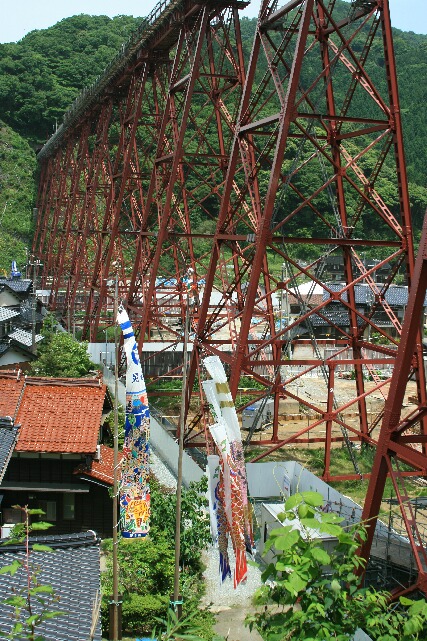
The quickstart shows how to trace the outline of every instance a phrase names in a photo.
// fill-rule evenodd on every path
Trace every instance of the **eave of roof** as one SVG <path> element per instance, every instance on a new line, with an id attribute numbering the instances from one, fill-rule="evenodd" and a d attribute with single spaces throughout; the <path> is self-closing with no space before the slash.
<path id="1" fill-rule="evenodd" d="M 95 482 L 99 482 L 108 486 L 112 486 L 114 481 L 114 450 L 108 446 L 100 445 L 100 456 L 99 460 L 92 459 L 89 464 L 81 464 L 75 469 L 74 474 L 77 474 L 80 478 Z M 119 452 L 119 461 L 121 461 L 123 455 Z"/>

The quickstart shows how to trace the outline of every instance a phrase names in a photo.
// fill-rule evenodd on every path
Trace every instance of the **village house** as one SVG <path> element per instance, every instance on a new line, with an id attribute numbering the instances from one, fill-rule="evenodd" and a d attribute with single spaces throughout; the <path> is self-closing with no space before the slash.
<path id="1" fill-rule="evenodd" d="M 29 279 L 1 277 L 0 280 L 0 307 L 19 308 L 22 302 L 26 301 L 29 297 L 32 291 L 32 280 Z"/>
<path id="2" fill-rule="evenodd" d="M 35 357 L 33 347 L 33 331 L 35 335 L 34 340 L 36 345 L 44 339 L 40 333 L 43 322 L 43 311 L 41 301 L 32 299 L 32 280 L 16 276 L 7 278 L 0 278 L 0 369 L 27 369 Z"/>
<path id="3" fill-rule="evenodd" d="M 12 507 L 18 505 L 43 509 L 46 514 L 44 519 L 53 524 L 52 534 L 65 534 L 94 530 L 103 538 L 112 535 L 112 502 L 108 491 L 113 482 L 112 461 L 112 450 L 104 444 L 111 435 L 106 420 L 112 408 L 112 400 L 106 387 L 98 378 L 84 379 L 53 379 L 23 376 L 20 372 L 0 372 L 0 416 L 4 417 L 0 425 L 0 454 L 3 458 L 4 474 L 0 484 L 2 536 L 6 536 L 12 525 L 21 518 L 20 512 Z M 11 436 L 10 430 L 14 430 L 15 441 Z"/>

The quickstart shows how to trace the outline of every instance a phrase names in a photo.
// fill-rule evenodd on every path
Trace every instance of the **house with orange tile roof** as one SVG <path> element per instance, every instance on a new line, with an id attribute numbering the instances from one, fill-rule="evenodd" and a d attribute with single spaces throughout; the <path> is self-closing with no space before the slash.
<path id="1" fill-rule="evenodd" d="M 65 534 L 95 529 L 101 537 L 112 536 L 112 504 L 108 490 L 112 484 L 113 468 L 111 448 L 104 444 L 111 436 L 106 419 L 112 409 L 112 399 L 106 386 L 98 378 L 84 379 L 58 379 L 24 376 L 19 372 L 0 372 L 0 417 L 10 417 L 17 430 L 17 437 L 0 485 L 2 534 L 6 534 L 8 529 L 19 516 L 13 505 L 26 505 L 43 509 L 46 514 L 45 519 L 54 525 L 52 534 Z"/>

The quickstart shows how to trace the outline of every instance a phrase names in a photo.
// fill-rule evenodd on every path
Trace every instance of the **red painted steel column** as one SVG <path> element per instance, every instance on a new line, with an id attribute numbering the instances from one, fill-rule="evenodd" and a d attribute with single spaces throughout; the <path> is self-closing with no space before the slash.
<path id="1" fill-rule="evenodd" d="M 74 318 L 76 313 L 86 308 L 85 295 L 89 288 L 90 268 L 88 256 L 90 249 L 91 237 L 94 233 L 95 220 L 98 216 L 97 206 L 100 193 L 105 191 L 105 168 L 109 162 L 108 134 L 112 111 L 112 99 L 103 102 L 94 134 L 95 139 L 93 148 L 88 160 L 82 187 L 83 191 L 79 209 L 76 213 L 74 236 L 68 277 L 66 297 Z M 79 324 L 78 317 L 75 323 Z"/>
<path id="2" fill-rule="evenodd" d="M 254 305 L 261 271 L 261 267 L 267 245 L 270 239 L 270 226 L 279 180 L 282 170 L 282 163 L 288 140 L 288 133 L 290 124 L 295 112 L 295 97 L 300 79 L 300 75 L 314 2 L 313 0 L 306 0 L 299 27 L 297 44 L 290 74 L 289 84 L 280 116 L 278 134 L 265 202 L 262 211 L 262 215 L 257 231 L 255 251 L 242 319 L 238 343 L 230 379 L 230 389 L 234 398 L 236 395 L 245 357 L 247 353 L 247 342 L 251 318 L 251 311 Z M 260 12 L 269 3 L 265 0 Z"/>
<path id="3" fill-rule="evenodd" d="M 409 297 L 397 356 L 386 404 L 373 467 L 368 488 L 362 519 L 366 523 L 368 538 L 361 548 L 361 556 L 368 560 L 383 496 L 387 473 L 392 477 L 395 487 L 399 476 L 393 469 L 392 462 L 396 455 L 401 458 L 404 456 L 407 463 L 412 462 L 413 467 L 420 470 L 420 474 L 427 475 L 427 456 L 421 454 L 404 443 L 405 421 L 401 419 L 406 386 L 414 359 L 414 353 L 422 315 L 425 296 L 427 289 L 427 217 L 426 215 L 418 254 L 413 273 L 412 285 Z M 419 588 L 427 594 L 427 556 L 419 535 L 416 531 L 416 523 L 412 523 L 408 535 L 417 564 L 419 575 L 413 588 Z M 407 506 L 401 504 L 402 515 Z M 423 437 L 420 433 L 418 442 L 423 442 Z M 425 409 L 425 403 L 420 405 L 420 409 Z M 415 434 L 412 442 L 418 441 Z"/>
<path id="4" fill-rule="evenodd" d="M 391 125 L 393 129 L 393 139 L 395 152 L 398 181 L 398 187 L 403 236 L 406 242 L 405 252 L 408 286 L 410 288 L 414 263 L 414 252 L 410 204 L 403 138 L 403 131 L 401 118 L 396 65 L 394 52 L 390 14 L 389 0 L 383 0 L 382 4 L 381 21 L 385 55 L 385 63 L 387 74 L 388 87 L 391 105 Z M 427 403 L 427 382 L 423 363 L 422 340 L 420 328 L 417 334 L 416 355 L 417 361 L 416 376 L 418 385 L 417 390 L 420 403 Z M 423 433 L 427 435 L 427 417 L 422 420 Z M 423 449 L 427 454 L 427 445 L 423 443 Z"/>
<path id="5" fill-rule="evenodd" d="M 135 137 L 140 117 L 142 103 L 148 72 L 148 63 L 146 62 L 139 77 L 134 76 L 128 90 L 126 105 L 121 126 L 120 138 L 114 164 L 112 180 L 106 202 L 106 210 L 93 271 L 90 295 L 83 332 L 84 337 L 90 332 L 91 340 L 95 336 L 98 328 L 102 306 L 105 300 L 108 287 L 107 280 L 112 275 L 111 265 L 115 251 L 118 259 L 116 244 L 118 240 L 118 230 L 122 214 L 121 209 L 131 169 L 131 153 L 134 147 Z M 98 298 L 95 306 L 93 302 L 95 289 L 98 293 Z M 121 269 L 122 265 L 116 265 L 113 270 Z"/>

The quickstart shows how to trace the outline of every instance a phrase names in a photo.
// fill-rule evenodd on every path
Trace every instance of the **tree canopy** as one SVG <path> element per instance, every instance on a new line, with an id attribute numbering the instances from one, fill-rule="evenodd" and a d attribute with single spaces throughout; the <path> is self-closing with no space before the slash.
<path id="1" fill-rule="evenodd" d="M 44 345 L 39 348 L 39 356 L 32 366 L 32 373 L 38 376 L 48 376 L 62 378 L 79 378 L 88 374 L 95 366 L 91 361 L 87 352 L 87 344 L 78 342 L 69 334 L 65 332 L 60 332 L 51 336 Z"/>
<path id="2" fill-rule="evenodd" d="M 106 16 L 91 16 L 82 14 L 62 20 L 48 29 L 32 31 L 17 43 L 0 44 L 0 112 L 5 122 L 29 140 L 43 142 L 55 129 L 65 111 L 81 89 L 93 81 L 116 54 L 122 44 L 141 20 L 130 16 L 118 16 L 112 19 Z"/>

